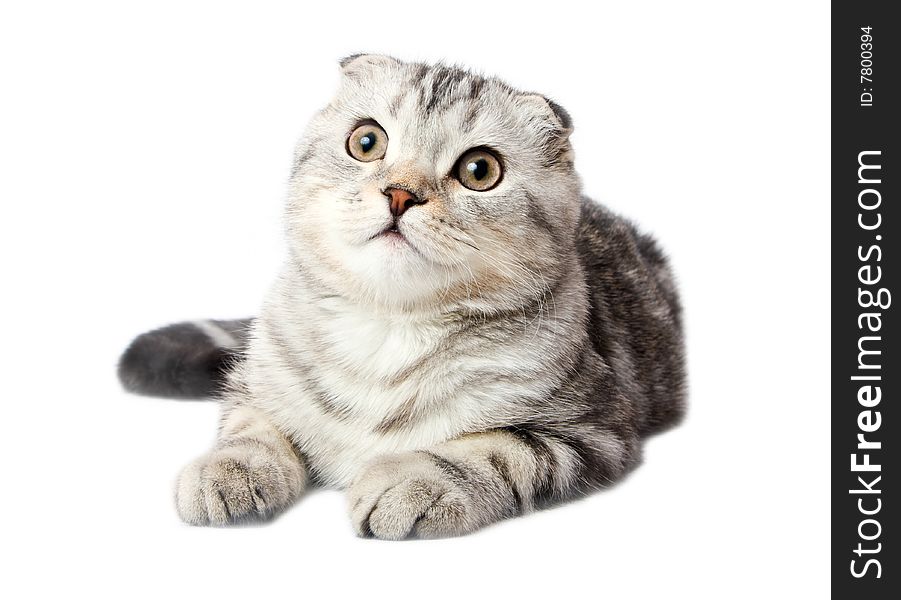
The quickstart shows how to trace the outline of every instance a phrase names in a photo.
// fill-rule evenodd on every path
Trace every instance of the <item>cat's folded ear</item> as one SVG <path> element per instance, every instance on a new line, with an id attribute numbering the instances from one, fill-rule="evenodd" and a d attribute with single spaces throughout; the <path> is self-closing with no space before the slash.
<path id="1" fill-rule="evenodd" d="M 347 75 L 352 75 L 373 67 L 395 65 L 399 64 L 398 60 L 390 56 L 375 54 L 368 54 L 363 53 L 359 54 L 355 54 L 342 58 L 339 63 L 343 73 Z"/>
<path id="2" fill-rule="evenodd" d="M 564 139 L 569 137 L 573 130 L 573 122 L 568 112 L 561 106 L 547 97 L 543 95 L 535 93 L 524 94 L 522 98 L 523 102 L 538 111 L 552 123 L 559 136 Z"/>

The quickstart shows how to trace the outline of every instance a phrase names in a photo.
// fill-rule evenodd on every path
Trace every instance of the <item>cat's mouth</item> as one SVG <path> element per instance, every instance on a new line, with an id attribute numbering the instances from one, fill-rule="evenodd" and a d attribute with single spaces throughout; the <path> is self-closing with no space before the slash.
<path id="1" fill-rule="evenodd" d="M 369 238 L 369 242 L 373 242 L 378 241 L 384 250 L 401 252 L 405 255 L 412 253 L 425 258 L 424 254 L 418 246 L 415 234 L 411 239 L 409 230 L 406 232 L 402 229 L 409 229 L 409 226 L 401 227 L 399 219 L 395 219 L 383 227 L 380 231 Z"/>
<path id="2" fill-rule="evenodd" d="M 375 239 L 383 237 L 409 243 L 405 235 L 400 231 L 398 222 L 394 221 L 372 237 L 371 239 Z"/>
<path id="3" fill-rule="evenodd" d="M 421 251 L 417 246 L 401 229 L 398 222 L 396 221 L 385 227 L 379 232 L 371 237 L 370 241 L 379 240 L 385 247 L 388 250 L 411 252 L 418 255 L 422 255 Z"/>

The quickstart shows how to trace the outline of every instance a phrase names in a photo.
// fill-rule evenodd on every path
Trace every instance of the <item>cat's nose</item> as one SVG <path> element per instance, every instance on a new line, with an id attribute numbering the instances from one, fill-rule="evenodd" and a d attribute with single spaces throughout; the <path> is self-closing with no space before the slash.
<path id="1" fill-rule="evenodd" d="M 384 195 L 388 197 L 389 201 L 390 213 L 398 219 L 406 210 L 412 206 L 425 203 L 425 201 L 420 199 L 414 194 L 407 190 L 394 187 L 389 187 L 382 191 Z"/>

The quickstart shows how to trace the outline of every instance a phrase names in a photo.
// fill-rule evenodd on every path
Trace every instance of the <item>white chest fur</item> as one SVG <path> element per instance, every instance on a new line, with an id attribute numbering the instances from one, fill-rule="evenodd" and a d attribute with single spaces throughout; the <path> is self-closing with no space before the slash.
<path id="1" fill-rule="evenodd" d="M 399 318 L 373 318 L 373 315 L 323 302 L 303 307 L 301 316 L 287 319 L 269 315 L 280 329 L 277 335 L 261 327 L 255 340 L 247 371 L 254 402 L 272 416 L 277 426 L 289 435 L 309 460 L 311 468 L 327 485 L 346 486 L 367 461 L 381 454 L 428 446 L 459 434 L 478 418 L 478 413 L 464 395 L 454 393 L 452 382 L 441 381 L 443 370 L 441 348 L 447 337 L 447 328 L 438 322 Z"/>
<path id="2" fill-rule="evenodd" d="M 382 454 L 427 447 L 463 434 L 510 422 L 528 413 L 527 396 L 545 394 L 556 382 L 542 376 L 542 364 L 553 358 L 552 339 L 534 333 L 539 321 L 488 340 L 461 333 L 461 323 L 423 316 L 377 314 L 336 299 L 286 300 L 286 294 L 275 294 L 259 320 L 244 374 L 254 404 L 270 415 L 274 422 L 303 451 L 313 471 L 328 485 L 346 486 L 366 462 Z"/>

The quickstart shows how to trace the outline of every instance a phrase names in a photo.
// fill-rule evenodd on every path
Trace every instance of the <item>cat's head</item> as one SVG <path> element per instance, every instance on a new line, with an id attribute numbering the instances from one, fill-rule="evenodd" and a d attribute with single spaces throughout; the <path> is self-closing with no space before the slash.
<path id="1" fill-rule="evenodd" d="M 359 301 L 406 308 L 466 303 L 491 309 L 499 302 L 512 303 L 542 292 L 571 251 L 579 210 L 579 187 L 568 137 L 573 128 L 566 111 L 540 94 L 519 92 L 497 79 L 484 77 L 455 67 L 403 62 L 386 56 L 358 55 L 342 60 L 341 88 L 330 104 L 314 117 L 297 149 L 287 209 L 289 244 L 297 265 L 338 293 Z"/>

